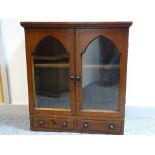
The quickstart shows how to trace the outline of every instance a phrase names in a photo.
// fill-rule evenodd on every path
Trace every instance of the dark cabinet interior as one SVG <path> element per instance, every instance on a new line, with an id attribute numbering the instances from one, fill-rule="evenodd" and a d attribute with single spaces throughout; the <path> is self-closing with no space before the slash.
<path id="1" fill-rule="evenodd" d="M 119 134 L 123 134 L 124 128 L 125 99 L 126 83 L 127 54 L 128 52 L 128 33 L 131 22 L 121 22 L 81 23 L 65 23 L 43 22 L 22 22 L 21 24 L 25 30 L 26 51 L 28 80 L 30 119 L 30 124 L 31 130 L 40 131 L 64 131 L 96 133 Z"/>
<path id="2" fill-rule="evenodd" d="M 83 92 L 83 108 L 85 109 L 112 110 L 116 111 L 118 110 L 119 84 L 119 72 L 120 66 L 119 59 L 119 53 L 117 49 L 113 43 L 109 40 L 102 36 L 98 36 L 100 37 L 95 38 L 87 47 L 83 54 L 82 53 L 83 75 L 83 80 L 82 84 Z"/>
<path id="3" fill-rule="evenodd" d="M 37 45 L 35 49 L 32 53 L 33 62 L 34 68 L 34 81 L 35 87 L 36 103 L 37 101 L 36 107 L 57 108 L 61 107 L 62 108 L 69 108 L 69 104 L 67 104 L 67 102 L 69 103 L 69 54 L 65 48 L 60 41 L 59 41 L 55 38 L 51 36 L 46 36 L 48 37 L 43 38 Z"/>

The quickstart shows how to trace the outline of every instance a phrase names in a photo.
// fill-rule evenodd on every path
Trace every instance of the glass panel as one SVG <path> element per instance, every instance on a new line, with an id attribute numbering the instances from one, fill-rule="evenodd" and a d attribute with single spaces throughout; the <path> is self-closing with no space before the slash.
<path id="1" fill-rule="evenodd" d="M 82 64 L 83 75 L 82 79 L 83 99 L 83 103 L 82 107 L 83 109 L 100 110 L 107 110 L 118 111 L 119 95 L 119 88 L 120 62 L 119 53 L 117 49 L 111 41 L 102 36 L 100 36 L 91 42 L 82 56 L 82 60 L 83 66 Z"/>
<path id="2" fill-rule="evenodd" d="M 34 72 L 35 89 L 36 107 L 43 108 L 70 108 L 70 104 L 69 83 L 69 54 L 66 50 L 64 46 L 56 39 L 50 36 L 47 36 L 47 37 L 40 41 L 36 47 L 35 51 L 33 53 L 32 58 L 33 56 Z"/>

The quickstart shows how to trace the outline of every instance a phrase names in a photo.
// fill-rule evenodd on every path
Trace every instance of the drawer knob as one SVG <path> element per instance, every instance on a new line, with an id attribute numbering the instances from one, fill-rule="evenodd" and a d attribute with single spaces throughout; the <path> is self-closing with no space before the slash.
<path id="1" fill-rule="evenodd" d="M 43 121 L 45 120 L 40 120 L 39 123 L 40 126 L 43 127 L 45 122 Z"/>
<path id="2" fill-rule="evenodd" d="M 67 126 L 67 122 L 65 120 L 62 124 L 63 128 L 66 128 Z"/>
<path id="3" fill-rule="evenodd" d="M 56 126 L 56 124 L 55 120 L 51 120 L 51 124 L 54 126 Z"/>
<path id="4" fill-rule="evenodd" d="M 74 75 L 70 75 L 70 80 L 74 81 L 75 80 L 75 76 Z"/>
<path id="5" fill-rule="evenodd" d="M 88 123 L 86 121 L 83 125 L 84 128 L 88 128 Z"/>
<path id="6" fill-rule="evenodd" d="M 80 80 L 80 76 L 77 75 L 76 77 L 76 81 L 79 82 Z"/>
<path id="7" fill-rule="evenodd" d="M 109 124 L 109 129 L 111 129 L 111 130 L 115 128 L 115 125 L 113 124 Z"/>

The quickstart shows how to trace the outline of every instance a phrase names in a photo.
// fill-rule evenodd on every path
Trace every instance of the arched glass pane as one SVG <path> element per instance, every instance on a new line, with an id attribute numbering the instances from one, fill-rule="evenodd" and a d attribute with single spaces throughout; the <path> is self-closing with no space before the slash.
<path id="1" fill-rule="evenodd" d="M 35 91 L 36 103 L 36 107 L 43 108 L 70 108 L 69 86 L 69 54 L 66 50 L 64 46 L 56 39 L 50 36 L 47 36 L 39 42 L 34 51 L 32 55 L 33 59 L 34 69 L 34 73 Z"/>
<path id="2" fill-rule="evenodd" d="M 120 59 L 118 50 L 112 42 L 106 38 L 102 36 L 99 36 L 90 43 L 86 49 L 82 56 L 83 77 L 82 78 L 83 100 L 82 108 L 84 109 L 99 110 L 107 110 L 118 111 L 119 95 L 119 88 L 120 66 Z"/>

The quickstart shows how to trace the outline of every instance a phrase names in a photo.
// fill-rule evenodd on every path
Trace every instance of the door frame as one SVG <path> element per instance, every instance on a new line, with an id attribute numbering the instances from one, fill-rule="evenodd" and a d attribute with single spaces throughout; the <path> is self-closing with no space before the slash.
<path id="1" fill-rule="evenodd" d="M 76 103 L 77 115 L 84 116 L 95 116 L 114 117 L 124 117 L 125 105 L 125 101 L 126 83 L 126 79 L 127 61 L 128 41 L 128 29 L 76 29 L 76 55 L 76 64 L 76 75 L 79 75 L 81 78 L 80 82 L 76 88 Z M 82 110 L 82 63 L 82 54 L 86 49 L 90 42 L 95 38 L 96 38 L 101 35 L 107 38 L 113 42 L 117 48 L 120 53 L 120 71 L 119 90 L 119 100 L 118 111 L 100 110 Z"/>
<path id="2" fill-rule="evenodd" d="M 56 29 L 35 29 L 27 28 L 29 29 L 25 29 L 26 50 L 27 68 L 27 72 L 29 99 L 29 110 L 31 115 L 35 114 L 36 115 L 51 115 L 49 114 L 56 115 L 71 115 L 75 114 L 75 88 L 74 81 L 71 81 L 69 78 L 70 82 L 70 109 L 56 108 L 36 108 L 35 105 L 35 98 L 34 85 L 33 66 L 32 53 L 34 50 L 36 46 L 39 41 L 47 36 L 51 36 L 54 37 L 60 41 L 64 46 L 70 54 L 70 63 L 69 61 L 70 69 L 70 75 L 75 75 L 75 64 L 74 57 L 75 59 L 74 52 L 74 29 L 59 29 L 59 31 Z"/>

